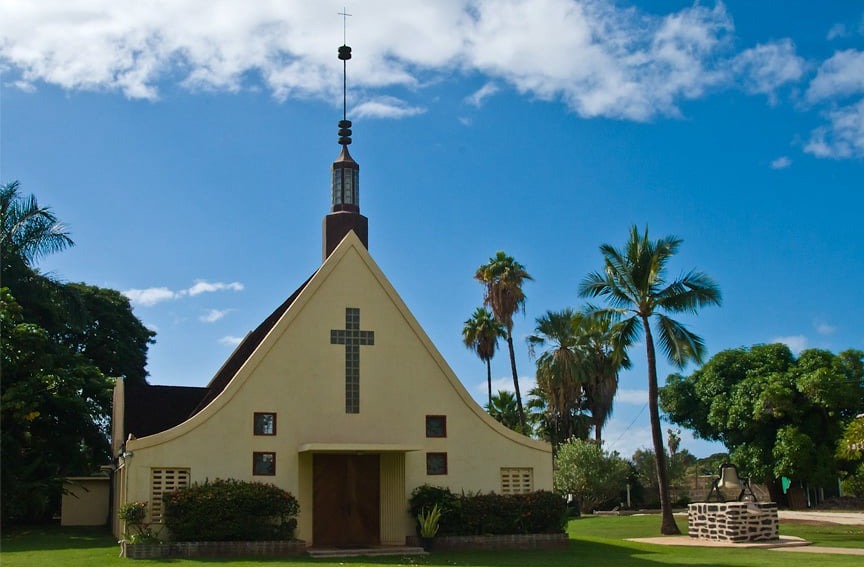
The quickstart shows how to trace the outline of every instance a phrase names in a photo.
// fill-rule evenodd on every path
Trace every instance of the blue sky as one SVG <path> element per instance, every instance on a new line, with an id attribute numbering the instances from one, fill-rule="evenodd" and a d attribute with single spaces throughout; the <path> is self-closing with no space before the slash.
<path id="1" fill-rule="evenodd" d="M 518 368 L 527 384 L 534 373 L 524 340 L 544 311 L 582 305 L 576 287 L 585 274 L 600 267 L 599 244 L 622 245 L 631 225 L 648 226 L 653 237 L 674 234 L 685 239 L 671 273 L 697 269 L 712 275 L 723 291 L 724 303 L 685 320 L 704 338 L 710 352 L 780 340 L 794 348 L 863 349 L 864 200 L 864 10 L 856 1 L 784 2 L 782 10 L 763 2 L 621 2 L 569 0 L 416 1 L 348 3 L 347 39 L 350 46 L 348 115 L 355 122 L 352 154 L 361 166 L 361 210 L 370 220 L 370 252 L 471 393 L 484 402 L 485 368 L 461 343 L 461 325 L 483 298 L 473 271 L 500 249 L 524 264 L 536 280 L 527 285 L 526 316 L 516 318 Z M 343 39 L 342 2 L 282 2 L 69 0 L 0 3 L 0 180 L 18 180 L 66 222 L 77 245 L 39 265 L 62 279 L 119 289 L 132 298 L 136 314 L 158 333 L 148 366 L 151 384 L 205 385 L 238 342 L 317 268 L 321 259 L 321 220 L 329 208 L 329 166 L 338 154 L 336 123 L 341 117 L 341 65 L 335 54 Z M 633 370 L 622 374 L 614 416 L 605 433 L 610 446 L 625 455 L 649 444 L 644 353 L 636 348 Z M 501 387 L 512 383 L 503 352 L 492 363 Z M 684 436 L 684 447 L 705 456 L 719 447 Z"/>

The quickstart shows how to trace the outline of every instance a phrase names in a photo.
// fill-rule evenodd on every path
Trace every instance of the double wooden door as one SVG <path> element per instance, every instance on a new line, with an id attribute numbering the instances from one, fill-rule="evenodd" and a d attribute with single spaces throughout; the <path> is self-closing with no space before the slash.
<path id="1" fill-rule="evenodd" d="M 354 547 L 375 545 L 380 543 L 380 455 L 372 454 L 349 455 L 345 454 L 315 454 L 313 458 L 313 540 L 315 546 Z"/>

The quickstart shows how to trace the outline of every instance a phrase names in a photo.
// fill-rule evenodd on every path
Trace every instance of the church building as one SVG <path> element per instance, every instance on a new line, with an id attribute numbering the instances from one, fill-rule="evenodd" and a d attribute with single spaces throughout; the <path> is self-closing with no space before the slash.
<path id="1" fill-rule="evenodd" d="M 549 444 L 515 433 L 494 420 L 476 403 L 438 351 L 368 252 L 368 221 L 359 208 L 359 166 L 350 155 L 351 123 L 344 115 L 339 125 L 341 152 L 331 168 L 331 209 L 323 221 L 323 264 L 246 337 L 205 387 L 139 386 L 118 381 L 114 394 L 112 445 L 119 467 L 114 476 L 113 510 L 130 501 L 148 501 L 148 520 L 157 531 L 163 518 L 162 495 L 191 484 L 219 478 L 271 483 L 294 494 L 301 505 L 296 536 L 315 548 L 349 545 L 403 545 L 415 531 L 415 519 L 408 514 L 408 499 L 415 488 L 426 483 L 461 491 L 517 493 L 552 489 L 552 453 Z M 343 65 L 351 56 L 350 46 L 338 49 Z"/>

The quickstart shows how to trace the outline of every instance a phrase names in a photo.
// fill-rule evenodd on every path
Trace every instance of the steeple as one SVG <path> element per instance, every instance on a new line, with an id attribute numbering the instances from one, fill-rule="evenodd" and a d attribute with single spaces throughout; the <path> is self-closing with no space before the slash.
<path id="1" fill-rule="evenodd" d="M 331 212 L 323 219 L 323 260 L 328 257 L 349 231 L 353 230 L 368 249 L 368 219 L 360 214 L 359 201 L 359 164 L 351 157 L 348 148 L 352 141 L 352 122 L 347 119 L 347 60 L 351 59 L 351 48 L 344 44 L 338 48 L 338 57 L 343 63 L 343 117 L 338 123 L 338 142 L 343 148 L 331 167 Z"/>

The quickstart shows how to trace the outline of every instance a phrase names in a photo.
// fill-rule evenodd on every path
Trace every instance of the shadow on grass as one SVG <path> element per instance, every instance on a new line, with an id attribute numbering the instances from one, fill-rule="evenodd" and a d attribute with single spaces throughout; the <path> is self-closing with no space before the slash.
<path id="1" fill-rule="evenodd" d="M 36 526 L 14 526 L 10 528 L 4 528 L 2 536 L 2 551 L 7 552 L 49 550 L 80 549 L 88 549 L 108 547 L 119 547 L 116 539 L 111 534 L 107 527 L 61 527 L 57 525 L 38 525 Z"/>

